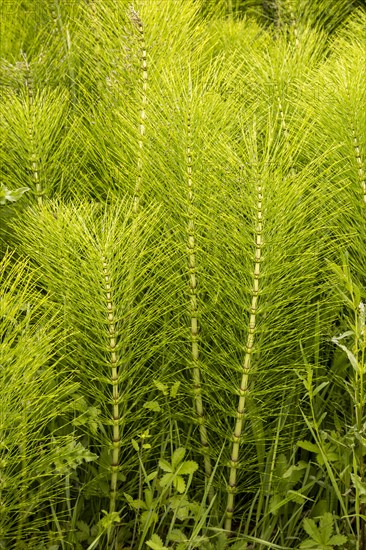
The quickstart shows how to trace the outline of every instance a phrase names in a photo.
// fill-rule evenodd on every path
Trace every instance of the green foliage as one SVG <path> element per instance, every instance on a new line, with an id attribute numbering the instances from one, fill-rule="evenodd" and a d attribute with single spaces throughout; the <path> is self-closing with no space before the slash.
<path id="1" fill-rule="evenodd" d="M 29 190 L 29 188 L 27 187 L 21 188 L 14 190 L 10 190 L 3 184 L 1 184 L 0 193 L 0 205 L 4 205 L 8 202 L 7 201 L 12 203 L 18 201 L 25 192 Z"/>
<path id="2" fill-rule="evenodd" d="M 303 523 L 304 529 L 309 536 L 300 546 L 300 548 L 315 550 L 332 550 L 336 546 L 344 546 L 347 542 L 347 537 L 339 534 L 333 534 L 334 528 L 334 518 L 331 513 L 326 513 L 320 518 L 318 526 L 314 520 L 306 518 Z"/>
<path id="3" fill-rule="evenodd" d="M 132 4 L 126 0 L 53 1 L 0 1 L 0 230 L 0 549 L 77 550 L 107 549 L 231 550 L 366 548 L 365 286 L 366 110 L 364 33 L 366 14 L 359 1 L 301 0 L 146 0 Z"/>

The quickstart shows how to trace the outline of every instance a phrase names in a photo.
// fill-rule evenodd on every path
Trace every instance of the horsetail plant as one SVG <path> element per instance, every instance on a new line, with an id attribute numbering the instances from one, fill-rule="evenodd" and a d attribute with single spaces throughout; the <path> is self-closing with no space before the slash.
<path id="1" fill-rule="evenodd" d="M 138 13 L 134 9 L 132 5 L 130 8 L 130 17 L 132 22 L 138 30 L 139 36 L 141 59 L 142 82 L 140 114 L 138 151 L 137 166 L 137 178 L 134 193 L 134 212 L 137 214 L 141 197 L 142 176 L 143 170 L 143 151 L 145 136 L 145 123 L 146 115 L 147 93 L 147 83 L 148 79 L 146 45 L 144 27 L 143 23 Z"/>
<path id="2" fill-rule="evenodd" d="M 257 172 L 254 177 L 257 179 L 256 188 L 256 200 L 257 204 L 256 213 L 256 222 L 254 238 L 255 242 L 254 265 L 251 298 L 249 322 L 247 329 L 247 334 L 241 380 L 239 388 L 239 399 L 236 414 L 235 428 L 232 437 L 232 447 L 230 461 L 230 467 L 228 483 L 228 492 L 226 512 L 225 529 L 230 533 L 234 511 L 237 473 L 240 457 L 240 442 L 242 434 L 244 416 L 246 412 L 246 404 L 250 383 L 251 366 L 253 350 L 254 349 L 258 310 L 258 303 L 260 291 L 260 284 L 263 238 L 263 189 L 261 181 L 261 175 Z"/>
<path id="3" fill-rule="evenodd" d="M 135 0 L 96 0 L 72 2 L 24 0 L 20 3 L 0 0 L 0 224 L 1 228 L 0 293 L 0 546 L 7 550 L 80 550 L 155 547 L 200 548 L 298 548 L 320 541 L 322 530 L 337 529 L 335 541 L 364 550 L 365 468 L 365 368 L 365 148 L 365 13 L 360 0 L 277 0 L 260 4 L 242 0 Z M 348 253 L 349 271 L 342 269 L 340 292 L 329 267 L 337 263 L 342 249 Z M 313 385 L 298 382 L 305 359 Z M 192 483 L 185 480 L 202 460 Z M 11 205 L 29 187 L 17 208 Z M 316 537 L 305 538 L 314 525 Z M 313 441 L 301 441 L 309 431 Z"/>
<path id="4" fill-rule="evenodd" d="M 187 117 L 187 149 L 186 153 L 188 194 L 188 210 L 187 243 L 188 268 L 190 295 L 190 330 L 193 388 L 196 412 L 198 417 L 201 444 L 204 457 L 205 474 L 209 483 L 212 472 L 211 460 L 207 453 L 209 444 L 202 397 L 202 387 L 200 363 L 199 348 L 199 321 L 198 316 L 199 308 L 197 266 L 197 249 L 195 221 L 195 200 L 194 177 L 192 168 L 193 162 L 192 157 L 193 153 L 192 149 L 193 145 L 192 140 L 192 113 L 191 109 L 192 95 L 192 85 L 191 74 L 189 70 L 188 110 Z M 210 502 L 213 498 L 212 485 L 209 491 Z"/>
<path id="5" fill-rule="evenodd" d="M 120 442 L 121 438 L 120 433 L 120 418 L 119 403 L 120 399 L 118 381 L 118 360 L 116 350 L 117 342 L 117 338 L 115 320 L 115 307 L 112 292 L 112 283 L 109 272 L 106 257 L 102 255 L 103 271 L 105 282 L 105 287 L 110 340 L 109 338 L 110 357 L 112 393 L 112 409 L 113 429 L 111 469 L 111 475 L 110 506 L 109 510 L 111 514 L 115 513 L 119 465 Z"/>

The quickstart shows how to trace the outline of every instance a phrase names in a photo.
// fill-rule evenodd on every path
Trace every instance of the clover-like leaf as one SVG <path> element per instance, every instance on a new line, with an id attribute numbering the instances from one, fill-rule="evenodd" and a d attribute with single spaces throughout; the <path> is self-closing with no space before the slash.
<path id="1" fill-rule="evenodd" d="M 164 459 L 160 459 L 159 461 L 159 465 L 162 470 L 169 473 L 173 472 L 173 467 Z"/>
<path id="2" fill-rule="evenodd" d="M 185 448 L 181 447 L 178 447 L 174 452 L 172 458 L 172 465 L 174 470 L 176 470 L 178 465 L 181 463 L 184 458 L 186 452 Z"/>
<path id="3" fill-rule="evenodd" d="M 166 473 L 168 474 L 163 475 L 159 482 L 161 487 L 164 487 L 171 484 L 174 478 L 174 474 L 172 473 Z"/>
<path id="4" fill-rule="evenodd" d="M 153 550 L 170 550 L 165 546 L 164 545 L 162 540 L 157 534 L 153 534 L 150 540 L 146 542 L 147 546 L 148 546 Z"/>
<path id="5" fill-rule="evenodd" d="M 179 475 L 175 477 L 173 482 L 176 489 L 178 493 L 184 493 L 186 486 L 186 482 L 185 484 L 184 478 Z"/>
<path id="6" fill-rule="evenodd" d="M 198 468 L 198 466 L 197 462 L 193 461 L 184 461 L 179 467 L 177 471 L 179 472 L 179 475 L 190 475 L 194 473 Z"/>

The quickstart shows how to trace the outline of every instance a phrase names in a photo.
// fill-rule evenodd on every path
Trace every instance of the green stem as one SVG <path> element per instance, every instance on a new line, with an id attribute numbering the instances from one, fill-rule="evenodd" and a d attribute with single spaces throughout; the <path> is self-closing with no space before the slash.
<path id="1" fill-rule="evenodd" d="M 144 145 L 146 112 L 147 96 L 147 83 L 148 79 L 146 45 L 143 22 L 137 12 L 131 7 L 130 10 L 130 17 L 132 21 L 136 26 L 138 30 L 139 36 L 141 54 L 142 88 L 140 112 L 139 135 L 139 141 L 137 165 L 137 178 L 134 193 L 134 204 L 133 208 L 135 215 L 138 211 L 141 196 L 141 188 L 143 172 L 143 166 L 142 153 Z"/>
<path id="2" fill-rule="evenodd" d="M 196 232 L 194 210 L 194 186 L 192 174 L 192 135 L 191 112 L 189 107 L 187 128 L 188 132 L 187 159 L 187 172 L 188 194 L 189 207 L 188 208 L 187 246 L 189 277 L 190 303 L 190 326 L 191 358 L 195 406 L 198 419 L 201 444 L 203 451 L 205 474 L 208 481 L 212 474 L 212 466 L 208 451 L 209 444 L 202 397 L 202 388 L 201 373 L 199 351 L 199 333 L 197 279 Z M 209 491 L 209 501 L 211 502 L 214 497 L 212 485 Z"/>
<path id="3" fill-rule="evenodd" d="M 116 351 L 117 340 L 116 333 L 116 329 L 114 311 L 115 308 L 113 300 L 111 282 L 106 259 L 103 255 L 103 273 L 105 282 L 105 286 L 107 309 L 107 316 L 109 328 L 109 347 L 111 371 L 112 399 L 112 412 L 113 428 L 112 445 L 111 470 L 110 493 L 110 513 L 114 512 L 116 508 L 116 503 L 119 467 L 121 439 L 120 428 L 120 421 L 119 398 L 120 398 L 118 380 L 118 359 Z"/>
<path id="4" fill-rule="evenodd" d="M 249 380 L 257 319 L 257 314 L 259 294 L 260 265 L 262 258 L 263 236 L 262 203 L 263 199 L 262 190 L 262 186 L 258 182 L 257 189 L 257 214 L 255 236 L 255 255 L 254 262 L 253 283 L 251 295 L 251 304 L 245 355 L 242 370 L 242 376 L 239 391 L 239 401 L 236 413 L 236 420 L 235 427 L 232 438 L 232 450 L 231 455 L 228 486 L 227 490 L 228 492 L 226 512 L 225 529 L 230 532 L 231 528 L 234 511 L 235 496 L 237 481 L 237 470 L 239 463 L 240 440 L 242 435 L 243 421 L 246 407 L 246 403 L 249 386 Z"/>
<path id="5" fill-rule="evenodd" d="M 26 71 L 25 84 L 27 92 L 29 121 L 28 128 L 30 140 L 30 146 L 31 170 L 33 182 L 36 192 L 38 205 L 41 206 L 43 201 L 42 198 L 42 188 L 40 180 L 39 171 L 38 158 L 35 145 L 34 132 L 35 121 L 34 104 L 34 91 L 33 80 L 30 69 L 30 65 L 24 55 L 25 61 Z"/>

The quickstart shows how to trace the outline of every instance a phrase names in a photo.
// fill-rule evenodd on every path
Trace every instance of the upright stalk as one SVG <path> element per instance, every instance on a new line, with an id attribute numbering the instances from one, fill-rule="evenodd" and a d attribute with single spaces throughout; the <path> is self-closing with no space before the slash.
<path id="1" fill-rule="evenodd" d="M 28 103 L 28 129 L 30 140 L 30 147 L 31 171 L 34 187 L 36 191 L 38 205 L 41 206 L 43 201 L 42 198 L 42 189 L 39 172 L 38 157 L 35 144 L 34 131 L 35 122 L 34 109 L 34 88 L 33 79 L 28 62 L 24 54 L 26 72 L 25 81 Z"/>
<path id="2" fill-rule="evenodd" d="M 359 182 L 360 182 L 363 194 L 363 199 L 366 204 L 366 180 L 364 164 L 361 156 L 361 152 L 360 143 L 354 128 L 352 125 L 352 132 L 353 140 L 355 155 L 358 171 Z"/>
<path id="3" fill-rule="evenodd" d="M 121 442 L 120 425 L 120 418 L 119 401 L 120 395 L 118 381 L 118 359 L 116 349 L 117 343 L 115 319 L 114 312 L 115 308 L 113 300 L 111 282 L 106 258 L 103 255 L 103 273 L 105 284 L 105 293 L 107 309 L 107 315 L 109 335 L 109 340 L 110 368 L 111 366 L 110 376 L 112 388 L 112 415 L 113 425 L 112 448 L 111 470 L 110 493 L 110 513 L 114 512 L 116 508 L 116 501 Z"/>
<path id="4" fill-rule="evenodd" d="M 289 12 L 291 23 L 293 29 L 295 40 L 295 46 L 298 47 L 299 45 L 299 35 L 298 30 L 297 23 L 293 7 L 292 2 L 291 0 L 288 0 Z"/>
<path id="5" fill-rule="evenodd" d="M 193 384 L 195 407 L 198 418 L 199 425 L 200 439 L 204 457 L 204 462 L 205 474 L 208 481 L 211 476 L 212 470 L 211 460 L 208 454 L 208 437 L 202 398 L 201 375 L 199 352 L 199 322 L 198 318 L 197 269 L 196 242 L 196 235 L 194 205 L 195 198 L 194 193 L 194 184 L 192 174 L 192 133 L 191 108 L 189 104 L 187 127 L 188 140 L 187 149 L 187 172 L 188 194 L 188 214 L 187 237 L 187 247 L 189 278 L 190 302 L 190 329 L 191 357 Z M 209 500 L 212 501 L 213 497 L 213 490 L 210 486 L 209 495 Z M 191 99 L 191 82 L 190 84 L 190 101 Z"/>
<path id="6" fill-rule="evenodd" d="M 291 0 L 277 0 L 277 25 L 280 24 L 281 26 L 284 18 L 287 24 L 290 18 L 290 23 L 293 30 L 294 35 L 295 39 L 295 46 L 298 47 L 299 45 L 299 35 L 296 18 L 293 6 Z M 286 17 L 287 13 L 289 15 Z"/>
<path id="7" fill-rule="evenodd" d="M 255 249 L 253 279 L 251 295 L 251 303 L 249 321 L 247 332 L 246 348 L 242 370 L 242 376 L 239 391 L 239 400 L 236 415 L 236 420 L 235 427 L 232 438 L 232 449 L 230 463 L 229 478 L 227 491 L 228 492 L 226 512 L 225 529 L 230 532 L 234 513 L 235 496 L 237 483 L 237 469 L 239 465 L 239 460 L 240 442 L 242 434 L 244 416 L 245 412 L 251 367 L 253 349 L 255 340 L 255 333 L 257 322 L 257 314 L 260 286 L 259 279 L 260 281 L 261 270 L 260 266 L 262 258 L 263 236 L 262 203 L 263 199 L 261 182 L 256 185 L 257 197 L 256 221 L 255 236 Z"/>
<path id="8" fill-rule="evenodd" d="M 140 112 L 139 133 L 139 144 L 137 164 L 137 176 L 134 194 L 134 204 L 133 209 L 136 214 L 138 211 L 141 195 L 141 189 L 143 169 L 143 164 L 142 155 L 144 143 L 145 133 L 146 106 L 147 102 L 147 83 L 148 79 L 146 47 L 145 36 L 143 23 L 140 17 L 133 7 L 130 7 L 130 18 L 137 28 L 139 35 L 141 58 L 142 82 L 142 88 Z"/>
<path id="9" fill-rule="evenodd" d="M 291 151 L 289 133 L 285 117 L 285 114 L 283 106 L 280 95 L 279 94 L 277 98 L 281 122 L 281 127 L 285 140 L 285 144 L 286 152 L 288 153 L 290 162 L 290 172 L 291 176 L 295 176 L 295 172 L 294 161 L 293 157 L 290 151 Z"/>

